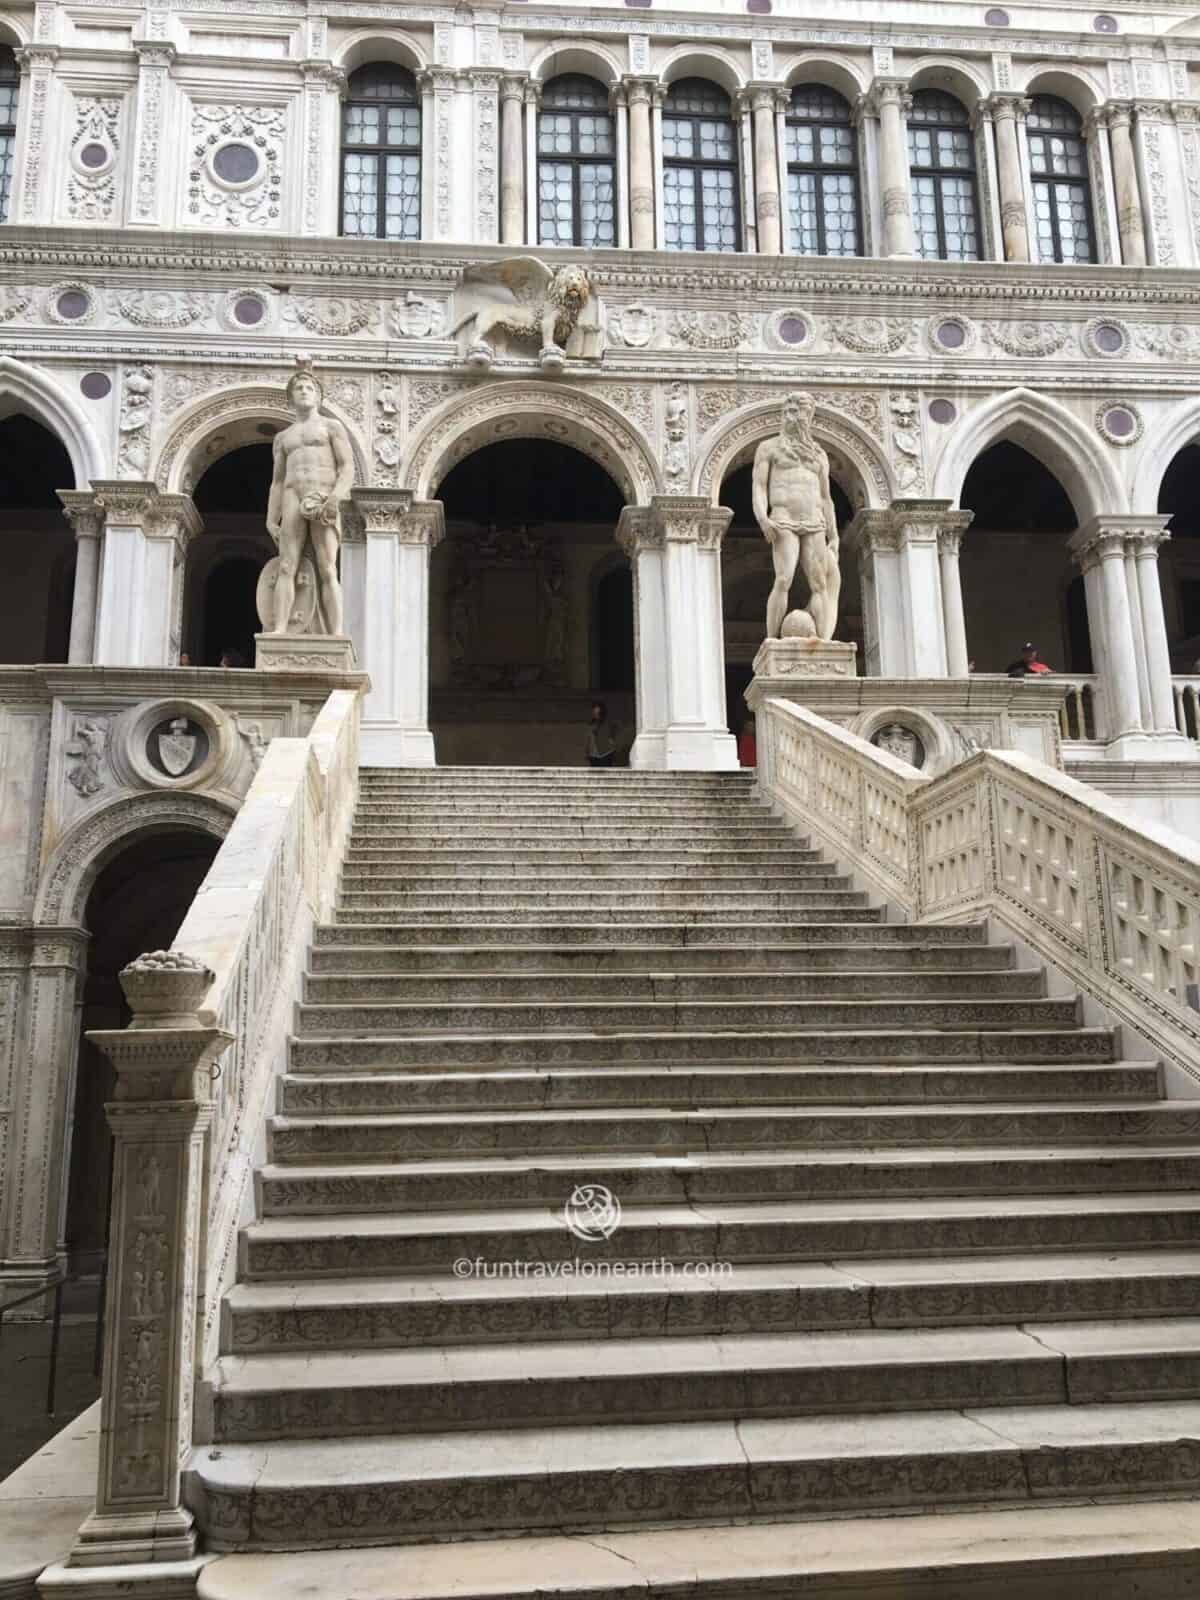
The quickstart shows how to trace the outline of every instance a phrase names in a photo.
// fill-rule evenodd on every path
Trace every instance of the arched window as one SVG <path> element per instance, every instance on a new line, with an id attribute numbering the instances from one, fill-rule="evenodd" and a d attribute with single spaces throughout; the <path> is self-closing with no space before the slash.
<path id="1" fill-rule="evenodd" d="M 539 243 L 553 245 L 610 246 L 615 243 L 615 129 L 603 85 L 583 75 L 564 75 L 551 80 L 544 88 L 538 122 L 538 159 Z"/>
<path id="2" fill-rule="evenodd" d="M 387 62 L 363 66 L 350 75 L 342 122 L 341 232 L 344 236 L 404 240 L 419 239 L 421 226 L 421 108 L 414 77 L 407 69 Z"/>
<path id="3" fill-rule="evenodd" d="M 664 239 L 668 250 L 738 251 L 740 243 L 737 139 L 730 98 L 719 86 L 701 79 L 682 79 L 671 86 L 666 96 L 663 115 Z"/>
<path id="4" fill-rule="evenodd" d="M 1041 260 L 1057 262 L 1093 262 L 1095 258 L 1086 144 L 1079 114 L 1064 100 L 1050 96 L 1033 96 L 1027 126 L 1038 255 Z"/>
<path id="5" fill-rule="evenodd" d="M 791 250 L 808 255 L 852 256 L 860 254 L 860 225 L 856 143 L 848 101 L 835 91 L 818 83 L 794 86 L 786 120 L 786 141 Z"/>
<path id="6" fill-rule="evenodd" d="M 908 132 L 916 254 L 927 259 L 974 260 L 980 259 L 973 137 L 965 107 L 955 97 L 937 90 L 920 90 L 913 93 Z"/>
<path id="7" fill-rule="evenodd" d="M 17 109 L 19 90 L 19 72 L 12 48 L 0 45 L 0 222 L 8 217 L 15 149 Z"/>

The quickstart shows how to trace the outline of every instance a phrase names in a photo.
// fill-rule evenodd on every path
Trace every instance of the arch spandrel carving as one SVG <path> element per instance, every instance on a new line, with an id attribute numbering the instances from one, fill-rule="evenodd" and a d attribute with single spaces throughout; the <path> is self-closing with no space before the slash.
<path id="1" fill-rule="evenodd" d="M 829 456 L 831 474 L 846 493 L 854 509 L 887 507 L 898 492 L 891 470 L 877 442 L 852 421 L 823 407 L 817 394 L 812 434 Z M 784 393 L 768 401 L 760 402 L 732 414 L 712 437 L 699 463 L 693 491 L 719 504 L 722 484 L 729 473 L 751 461 L 758 444 L 778 433 Z"/>
<path id="2" fill-rule="evenodd" d="M 249 444 L 261 444 L 270 440 L 257 430 L 263 424 L 273 424 L 280 429 L 295 420 L 282 387 L 259 385 L 221 391 L 198 400 L 176 419 L 170 433 L 160 447 L 154 469 L 154 481 L 161 492 L 190 493 L 206 468 L 233 450 Z M 355 484 L 368 485 L 370 477 L 357 422 L 340 406 L 323 397 L 321 409 L 344 423 L 355 455 Z"/>
<path id="3" fill-rule="evenodd" d="M 189 828 L 223 840 L 233 822 L 233 808 L 212 797 L 177 793 L 161 793 L 122 798 L 84 818 L 57 841 L 40 875 L 33 920 L 36 926 L 81 926 L 88 893 L 100 869 L 117 853 L 140 836 Z"/>
<path id="4" fill-rule="evenodd" d="M 661 478 L 649 441 L 614 409 L 582 390 L 533 381 L 491 385 L 452 399 L 432 414 L 408 442 L 400 480 L 411 485 L 418 500 L 435 499 L 438 486 L 452 467 L 483 446 L 509 438 L 547 438 L 577 448 L 606 470 L 631 504 L 648 504 L 651 496 L 661 490 Z"/>

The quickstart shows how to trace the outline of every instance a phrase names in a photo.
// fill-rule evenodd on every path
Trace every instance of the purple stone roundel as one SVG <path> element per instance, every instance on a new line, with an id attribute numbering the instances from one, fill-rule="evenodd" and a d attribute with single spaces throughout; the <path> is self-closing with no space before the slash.
<path id="1" fill-rule="evenodd" d="M 63 292 L 56 301 L 56 309 L 59 316 L 66 320 L 77 320 L 87 314 L 90 304 L 88 296 L 80 290 L 71 289 Z"/>
<path id="2" fill-rule="evenodd" d="M 991 8 L 985 14 L 984 21 L 987 26 L 996 27 L 1009 27 L 1011 19 L 1007 11 L 999 8 Z"/>
<path id="3" fill-rule="evenodd" d="M 1103 352 L 1111 354 L 1116 353 L 1122 349 L 1125 341 L 1121 330 L 1114 325 L 1105 323 L 1100 325 L 1096 328 L 1093 336 L 1096 347 Z"/>
<path id="4" fill-rule="evenodd" d="M 81 165 L 90 170 L 95 170 L 103 167 L 109 159 L 109 151 L 105 146 L 97 142 L 89 142 L 83 146 L 79 153 L 79 161 Z"/>
<path id="5" fill-rule="evenodd" d="M 1123 407 L 1116 406 L 1108 409 L 1104 415 L 1104 422 L 1108 432 L 1115 438 L 1124 438 L 1130 436 L 1136 429 L 1136 420 L 1131 412 Z"/>
<path id="6" fill-rule="evenodd" d="M 804 343 L 808 336 L 808 327 L 800 317 L 789 316 L 783 318 L 779 325 L 779 338 L 785 343 L 792 345 Z"/>
<path id="7" fill-rule="evenodd" d="M 934 398 L 928 408 L 928 414 L 932 421 L 941 424 L 947 424 L 955 420 L 956 414 L 956 409 L 952 402 L 944 398 Z"/>
<path id="8" fill-rule="evenodd" d="M 1097 14 L 1093 20 L 1093 30 L 1099 33 L 1117 33 L 1120 28 L 1116 18 L 1109 14 Z"/>
<path id="9" fill-rule="evenodd" d="M 952 319 L 948 319 L 939 324 L 936 331 L 937 342 L 945 348 L 950 349 L 959 349 L 966 343 L 966 331 L 962 323 Z"/>
<path id="10" fill-rule="evenodd" d="M 250 145 L 234 142 L 222 146 L 213 157 L 213 168 L 219 178 L 228 183 L 245 183 L 254 178 L 258 172 L 260 163 L 258 154 Z"/>
<path id="11" fill-rule="evenodd" d="M 108 396 L 112 388 L 111 381 L 107 375 L 101 372 L 91 372 L 84 375 L 80 381 L 80 388 L 85 397 L 94 400 L 99 400 Z"/>
<path id="12" fill-rule="evenodd" d="M 772 0 L 746 0 L 747 8 L 747 12 L 751 14 L 769 14 L 772 10 Z"/>
<path id="13" fill-rule="evenodd" d="M 262 321 L 265 314 L 265 309 L 262 302 L 254 296 L 243 296 L 234 303 L 233 313 L 235 320 L 240 324 L 247 327 L 255 325 Z"/>

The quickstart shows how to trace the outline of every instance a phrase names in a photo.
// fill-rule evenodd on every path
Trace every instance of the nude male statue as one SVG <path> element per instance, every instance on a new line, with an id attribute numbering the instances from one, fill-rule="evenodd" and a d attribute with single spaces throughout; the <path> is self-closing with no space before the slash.
<path id="1" fill-rule="evenodd" d="M 811 590 L 808 608 L 818 639 L 831 640 L 836 624 L 840 590 L 839 539 L 830 489 L 828 458 L 811 434 L 814 402 L 806 392 L 793 392 L 784 401 L 780 434 L 759 444 L 753 466 L 753 512 L 770 545 L 776 577 L 767 606 L 767 638 L 780 638 L 798 563 Z"/>
<path id="2" fill-rule="evenodd" d="M 286 634 L 295 598 L 296 574 L 308 543 L 311 547 L 318 579 L 325 631 L 332 636 L 342 632 L 342 596 L 336 568 L 340 539 L 340 504 L 349 495 L 354 471 L 352 446 L 342 423 L 318 412 L 323 390 L 311 372 L 301 368 L 290 380 L 286 392 L 297 420 L 275 436 L 273 447 L 274 469 L 267 511 L 267 528 L 279 547 L 279 564 L 275 590 L 274 634 Z"/>

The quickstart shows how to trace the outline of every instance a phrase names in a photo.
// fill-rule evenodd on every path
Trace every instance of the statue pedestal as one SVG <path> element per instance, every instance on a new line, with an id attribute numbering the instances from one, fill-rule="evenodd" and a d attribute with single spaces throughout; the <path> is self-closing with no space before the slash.
<path id="1" fill-rule="evenodd" d="M 857 646 L 851 642 L 825 641 L 815 638 L 768 638 L 763 641 L 753 660 L 753 679 L 745 693 L 746 704 L 753 710 L 764 699 L 772 697 L 793 698 L 802 687 L 812 680 L 830 680 L 851 681 L 855 679 Z"/>
<path id="2" fill-rule="evenodd" d="M 323 635 L 255 634 L 255 669 L 276 672 L 290 671 L 319 672 L 355 671 L 356 663 L 354 644 L 350 637 L 343 635 Z"/>

